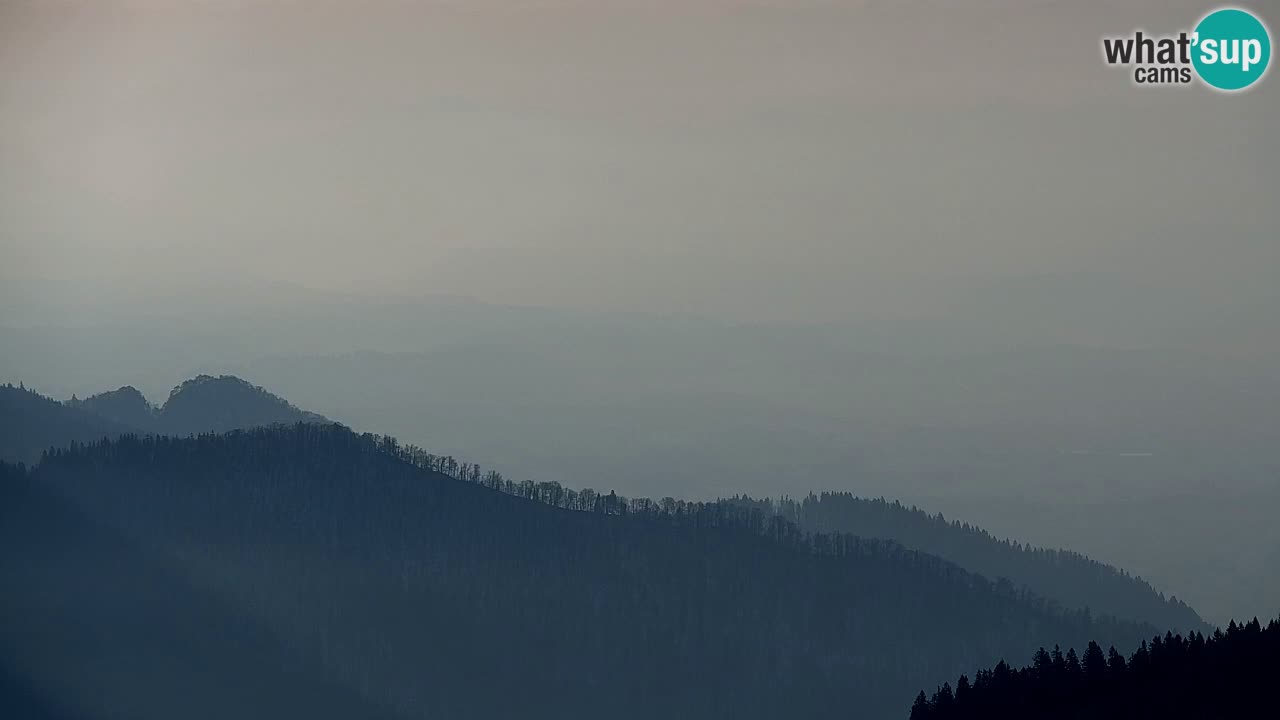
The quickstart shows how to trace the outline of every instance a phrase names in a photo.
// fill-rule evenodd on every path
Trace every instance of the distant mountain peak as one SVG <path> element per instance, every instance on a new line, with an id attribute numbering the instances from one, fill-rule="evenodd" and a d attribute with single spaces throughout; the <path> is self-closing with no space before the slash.
<path id="1" fill-rule="evenodd" d="M 81 400 L 73 398 L 67 404 L 98 414 L 107 419 L 141 431 L 152 431 L 156 429 L 157 417 L 157 410 L 138 389 L 131 385 L 125 385 L 115 390 L 103 392 Z"/>
<path id="2" fill-rule="evenodd" d="M 229 375 L 215 376 L 202 374 L 183 382 L 173 389 L 163 406 L 153 405 L 135 386 L 127 385 L 81 399 L 74 396 L 62 403 L 19 385 L 0 384 L 0 461 L 36 463 L 44 450 L 128 434 L 190 435 L 283 424 L 309 423 L 328 424 L 333 422 L 320 415 L 300 409 L 282 398 L 241 378 Z"/>
<path id="3" fill-rule="evenodd" d="M 289 424 L 298 422 L 327 423 L 328 419 L 320 415 L 302 410 L 280 397 L 248 381 L 233 375 L 216 376 L 201 374 L 180 384 L 173 389 L 159 412 L 162 427 L 167 434 L 189 434 L 203 432 L 222 432 L 233 429 L 276 424 Z"/>
<path id="4" fill-rule="evenodd" d="M 170 400 L 184 392 L 188 392 L 200 387 L 210 385 L 223 385 L 229 387 L 236 387 L 266 392 L 265 389 L 235 375 L 220 375 L 216 376 L 202 373 L 182 382 L 171 390 L 169 396 Z"/>

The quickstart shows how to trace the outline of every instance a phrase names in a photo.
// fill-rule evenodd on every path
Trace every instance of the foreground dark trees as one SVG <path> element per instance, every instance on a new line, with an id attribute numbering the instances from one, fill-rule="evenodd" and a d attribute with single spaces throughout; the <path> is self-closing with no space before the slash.
<path id="1" fill-rule="evenodd" d="M 6 465 L 0 509 L 0 577 L 4 585 L 0 662 L 37 697 L 55 698 L 90 717 L 264 717 L 300 696 L 309 702 L 287 716 L 505 718 L 751 718 L 902 717 L 917 689 L 1048 643 L 1082 643 L 1091 637 L 1132 648 L 1153 628 L 1054 608 L 1040 599 L 892 542 L 804 532 L 791 523 L 734 504 L 639 500 L 546 484 L 511 483 L 495 474 L 335 425 L 298 425 L 181 439 L 131 436 L 50 452 L 34 471 Z M 245 697 L 207 699 L 204 694 L 254 678 Z M 186 712 L 184 704 L 217 706 L 217 711 Z"/>
<path id="2" fill-rule="evenodd" d="M 1280 707 L 1275 698 L 1276 683 L 1280 680 L 1280 620 L 1272 620 L 1265 628 L 1255 619 L 1241 626 L 1232 621 L 1225 633 L 1156 636 L 1148 643 L 1144 642 L 1127 660 L 1113 646 L 1105 654 L 1096 642 L 1089 642 L 1084 653 L 1037 650 L 1031 666 L 1016 670 L 1001 662 L 991 670 L 980 671 L 972 681 L 961 675 L 954 689 L 946 683 L 929 698 L 920 692 L 910 714 L 911 720 L 989 720 L 1034 718 L 1050 720 L 1146 718 L 1204 720 L 1274 717 Z"/>

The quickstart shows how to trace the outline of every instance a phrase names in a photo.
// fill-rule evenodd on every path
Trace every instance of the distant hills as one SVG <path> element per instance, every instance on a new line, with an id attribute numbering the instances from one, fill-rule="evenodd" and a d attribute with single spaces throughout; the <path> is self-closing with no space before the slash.
<path id="1" fill-rule="evenodd" d="M 63 447 L 71 443 L 82 443 L 137 430 L 103 416 L 72 405 L 61 403 L 20 386 L 0 385 L 0 461 L 35 463 L 43 451 L 53 447 Z"/>
<path id="2" fill-rule="evenodd" d="M 161 426 L 160 409 L 154 406 L 133 386 L 125 386 L 116 390 L 103 392 L 82 400 L 74 398 L 66 404 L 72 407 L 83 409 L 128 427 L 147 432 L 157 432 Z"/>
<path id="3" fill-rule="evenodd" d="M 902 717 L 913 693 L 984 665 L 1027 657 L 1035 647 L 1099 641 L 1128 652 L 1156 631 L 1207 629 L 1195 611 L 1124 572 L 1073 552 L 1028 547 L 899 503 L 828 492 L 797 500 L 652 501 L 507 478 L 385 437 L 356 434 L 238 377 L 202 375 L 178 385 L 159 407 L 131 386 L 61 403 L 19 386 L 0 386 L 0 459 L 34 466 L 0 465 L 5 521 L 0 576 L 13 588 L 0 609 L 36 630 L 8 632 L 0 649 L 0 706 L 31 708 L 32 717 L 280 716 L 305 710 L 308 717 L 586 717 L 606 706 L 611 717 L 827 717 L 833 707 L 857 707 L 865 717 Z M 194 714 L 183 709 L 185 687 L 203 697 L 220 686 L 243 688 Z M 511 692 L 487 694 L 476 678 L 489 678 Z M 163 690 L 141 683 L 159 677 Z M 82 628 L 65 638 L 57 628 Z"/>
<path id="4" fill-rule="evenodd" d="M 833 534 L 808 535 L 789 521 L 730 503 L 654 502 L 519 482 L 340 426 L 299 424 L 193 437 L 131 436 L 53 451 L 31 472 L 5 466 L 0 574 L 4 577 L 2 667 L 17 671 L 34 697 L 52 698 L 87 717 L 361 717 L 644 718 L 903 717 L 917 689 L 1044 644 L 1100 641 L 1129 649 L 1154 628 L 1055 608 L 1038 597 L 888 541 Z"/>
<path id="5" fill-rule="evenodd" d="M 740 495 L 727 501 L 758 510 L 767 515 L 780 515 L 809 533 L 849 533 L 860 537 L 892 540 L 911 550 L 934 555 L 992 580 L 1007 579 L 1014 588 L 1024 589 L 1070 610 L 1088 609 L 1094 614 L 1151 624 L 1160 630 L 1203 631 L 1210 628 L 1192 608 L 1174 598 L 1166 598 L 1144 581 L 1114 567 L 1070 551 L 1039 548 L 996 538 L 982 529 L 881 499 L 860 498 L 851 494 L 825 492 L 802 499 L 757 500 Z M 20 387 L 0 386 L 0 426 L 10 429 L 0 436 L 0 459 L 34 463 L 44 450 L 128 433 L 181 435 L 302 422 L 331 422 L 322 416 L 302 410 L 268 391 L 238 377 L 202 375 L 175 386 L 164 405 L 154 406 L 133 386 L 61 403 Z M 449 473 L 448 466 L 434 468 Z"/>
<path id="6" fill-rule="evenodd" d="M 829 325 L 719 322 L 715 319 L 503 306 L 447 298 L 359 297 L 193 274 L 155 278 L 162 288 L 77 288 L 94 306 L 75 309 L 74 297 L 27 277 L 0 281 L 0 382 L 20 379 L 62 400 L 133 383 L 153 404 L 163 402 L 185 368 L 236 375 L 349 425 L 416 439 L 532 477 L 557 479 L 567 484 L 623 487 L 649 495 L 706 498 L 742 492 L 773 495 L 830 489 L 901 500 L 1047 547 L 1066 547 L 1132 570 L 1221 625 L 1242 611 L 1263 616 L 1279 606 L 1280 484 L 1275 482 L 1280 442 L 1279 288 L 1255 283 L 1214 308 L 1188 294 L 1170 311 L 1167 279 L 1158 273 L 1138 285 L 1111 272 L 998 278 L 939 300 L 938 313 L 904 318 L 899 312 Z M 23 307 L 45 295 L 55 306 L 28 313 Z"/>
<path id="7" fill-rule="evenodd" d="M 127 386 L 83 399 L 73 398 L 65 402 L 57 401 L 20 386 L 0 385 L 0 459 L 34 463 L 43 451 L 73 442 L 85 442 L 127 433 L 183 435 L 298 422 L 330 422 L 322 416 L 302 410 L 273 394 L 238 377 L 200 375 L 175 387 L 163 405 L 154 407 L 135 387 Z"/>
<path id="8" fill-rule="evenodd" d="M 762 500 L 740 497 L 731 500 L 773 514 L 779 514 L 808 531 L 822 533 L 837 532 L 891 539 L 913 549 L 932 554 L 990 578 L 1003 578 L 1070 608 L 1089 608 L 1094 612 L 1151 623 L 1164 630 L 1201 631 L 1211 629 L 1191 607 L 1173 597 L 1167 598 L 1146 582 L 1119 569 L 1072 551 L 1034 547 L 995 537 L 983 529 L 881 498 L 877 499 L 861 498 L 846 492 L 825 492 L 796 501 L 792 499 Z"/>
<path id="9" fill-rule="evenodd" d="M 183 435 L 204 432 L 216 432 L 267 425 L 301 422 L 329 422 L 323 416 L 301 410 L 279 397 L 238 377 L 227 375 L 218 376 L 200 375 L 175 386 L 164 404 L 157 407 L 151 405 L 136 388 L 128 386 L 70 403 L 122 424 L 148 432 L 171 435 Z"/>

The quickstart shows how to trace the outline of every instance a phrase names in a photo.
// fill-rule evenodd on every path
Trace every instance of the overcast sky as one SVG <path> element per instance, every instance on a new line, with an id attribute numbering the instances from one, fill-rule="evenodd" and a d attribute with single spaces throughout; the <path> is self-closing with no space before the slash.
<path id="1" fill-rule="evenodd" d="M 457 0 L 453 2 L 0 1 L 0 381 L 23 382 L 61 398 L 133 383 L 155 398 L 196 371 L 235 372 L 331 417 L 530 478 L 686 497 L 839 489 L 904 498 L 1030 542 L 1070 546 L 1148 576 L 1217 617 L 1274 604 L 1276 444 L 1280 345 L 1280 75 L 1237 97 L 1198 87 L 1142 88 L 1102 60 L 1102 37 L 1187 30 L 1216 3 L 1175 0 Z M 350 295 L 451 295 L 554 310 L 515 310 L 466 301 L 388 303 Z M 1273 25 L 1280 28 L 1280 3 L 1246 2 Z M 821 323 L 816 327 L 720 327 L 720 323 Z"/>
<path id="2" fill-rule="evenodd" d="M 1046 0 L 776 2 L 592 0 L 423 2 L 6 2 L 0 9 L 0 278 L 38 278 L 40 291 L 135 287 L 169 277 L 243 275 L 341 291 L 462 294 L 504 303 L 701 314 L 732 319 L 806 321 L 925 311 L 1006 278 L 1092 274 L 1214 301 L 1265 298 L 1280 264 L 1277 213 L 1279 79 L 1273 74 L 1252 92 L 1228 98 L 1203 88 L 1134 88 L 1125 70 L 1102 65 L 1101 36 L 1188 29 L 1210 4 L 1163 0 L 1103 3 Z M 1280 9 L 1269 3 L 1245 3 L 1276 24 Z"/>

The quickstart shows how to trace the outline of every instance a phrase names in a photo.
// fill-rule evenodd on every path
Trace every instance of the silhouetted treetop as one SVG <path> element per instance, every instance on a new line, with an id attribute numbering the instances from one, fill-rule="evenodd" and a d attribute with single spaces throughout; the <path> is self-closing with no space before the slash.
<path id="1" fill-rule="evenodd" d="M 953 698 L 944 684 L 929 698 L 921 691 L 910 711 L 910 720 L 993 720 L 1035 718 L 1048 720 L 1156 718 L 1178 720 L 1254 718 L 1275 715 L 1274 686 L 1280 674 L 1280 620 L 1273 620 L 1264 628 L 1256 618 L 1238 626 L 1233 620 L 1225 632 L 1156 635 L 1141 644 L 1127 660 L 1112 646 L 1105 660 L 1100 645 L 1090 640 L 1082 661 L 1077 661 L 1075 651 L 1047 653 L 1042 648 L 1036 652 L 1031 666 L 1016 671 L 1003 665 L 978 672 L 970 690 Z"/>

